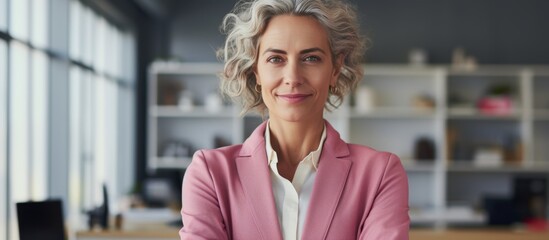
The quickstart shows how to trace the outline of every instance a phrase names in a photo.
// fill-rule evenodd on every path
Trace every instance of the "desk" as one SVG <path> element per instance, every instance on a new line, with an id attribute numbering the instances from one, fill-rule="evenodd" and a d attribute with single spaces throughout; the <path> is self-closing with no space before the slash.
<path id="1" fill-rule="evenodd" d="M 174 231 L 150 231 L 146 230 L 140 231 L 110 231 L 98 232 L 96 231 L 92 232 L 88 231 L 76 232 L 76 240 L 137 240 L 179 240 L 177 229 L 172 230 Z"/>
<path id="2" fill-rule="evenodd" d="M 461 229 L 457 230 L 451 229 L 439 231 L 431 230 L 412 229 L 410 232 L 410 240 L 483 240 L 549 240 L 549 232 L 542 232 L 538 233 L 532 232 L 518 232 L 510 230 L 502 230 L 480 229 Z"/>
<path id="3" fill-rule="evenodd" d="M 410 232 L 410 240 L 495 240 L 549 240 L 549 232 L 540 233 L 524 232 L 514 232 L 510 230 L 489 230 L 485 229 L 479 230 L 450 230 L 438 231 L 428 230 L 412 229 Z M 178 240 L 178 229 L 173 228 L 171 229 L 153 231 L 119 231 L 97 232 L 79 232 L 75 235 L 77 240 L 108 240 L 106 239 L 118 240 Z"/>
<path id="4" fill-rule="evenodd" d="M 178 232 L 180 228 L 170 226 L 163 224 L 148 224 L 146 225 L 140 225 L 128 227 L 127 230 L 119 231 L 115 230 L 105 231 L 98 230 L 96 231 L 78 231 L 76 234 L 76 240 L 179 240 Z"/>

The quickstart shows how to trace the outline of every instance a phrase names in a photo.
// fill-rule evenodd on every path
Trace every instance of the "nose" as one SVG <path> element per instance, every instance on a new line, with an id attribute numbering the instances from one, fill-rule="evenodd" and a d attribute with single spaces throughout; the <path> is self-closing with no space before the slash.
<path id="1" fill-rule="evenodd" d="M 285 85 L 289 85 L 291 87 L 295 87 L 299 86 L 303 84 L 303 78 L 301 74 L 301 69 L 299 63 L 299 61 L 288 61 L 288 62 L 285 67 L 284 79 L 284 83 Z"/>

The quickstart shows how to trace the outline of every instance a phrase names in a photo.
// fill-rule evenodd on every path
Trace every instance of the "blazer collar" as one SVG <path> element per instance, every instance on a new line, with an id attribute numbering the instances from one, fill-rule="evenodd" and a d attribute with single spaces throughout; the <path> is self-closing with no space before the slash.
<path id="1" fill-rule="evenodd" d="M 351 166 L 351 162 L 348 158 L 350 154 L 347 144 L 341 139 L 337 131 L 326 121 L 326 138 L 320 158 L 319 165 L 308 209 L 303 231 L 302 239 L 325 239 L 327 233 L 346 182 Z M 264 239 L 282 239 L 274 198 L 265 148 L 264 134 L 266 122 L 258 126 L 244 143 L 236 161 L 238 173 L 242 183 L 244 191 L 252 206 L 256 223 Z"/>
<path id="2" fill-rule="evenodd" d="M 319 165 L 312 192 L 303 229 L 303 234 L 300 239 L 326 239 L 327 234 L 334 216 L 337 207 L 345 186 L 352 164 L 348 147 L 346 143 L 340 138 L 338 133 L 327 123 L 327 136 L 322 153 L 320 157 Z"/>
<path id="3" fill-rule="evenodd" d="M 260 233 L 263 239 L 273 239 L 282 240 L 282 235 L 280 230 L 274 198 L 265 148 L 265 142 L 263 134 L 265 130 L 265 122 L 258 127 L 254 131 L 248 139 L 244 143 L 239 155 L 236 160 L 237 171 L 239 176 L 247 199 L 249 199 L 249 204 L 252 208 L 253 218 Z"/>

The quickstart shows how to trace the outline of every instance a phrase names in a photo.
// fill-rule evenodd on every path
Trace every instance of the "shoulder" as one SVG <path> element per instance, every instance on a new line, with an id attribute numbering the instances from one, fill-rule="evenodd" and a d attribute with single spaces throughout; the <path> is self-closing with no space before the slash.
<path id="1" fill-rule="evenodd" d="M 237 158 L 242 148 L 242 143 L 237 145 L 232 145 L 224 147 L 213 149 L 202 149 L 195 152 L 193 156 L 191 165 L 188 167 L 192 167 L 194 165 L 204 165 L 208 168 L 216 168 L 231 165 L 233 161 Z"/>
<path id="2" fill-rule="evenodd" d="M 183 185 L 188 186 L 207 185 L 211 187 L 222 184 L 228 180 L 226 179 L 233 179 L 233 177 L 237 172 L 235 163 L 242 146 L 240 145 L 233 145 L 215 149 L 202 149 L 195 152 L 193 156 L 190 164 L 185 171 Z"/>
<path id="3" fill-rule="evenodd" d="M 193 160 L 198 157 L 208 161 L 214 161 L 223 159 L 228 158 L 228 159 L 235 158 L 239 154 L 241 149 L 242 149 L 243 144 L 238 144 L 236 145 L 232 145 L 224 147 L 213 149 L 201 149 L 199 150 L 194 153 Z"/>

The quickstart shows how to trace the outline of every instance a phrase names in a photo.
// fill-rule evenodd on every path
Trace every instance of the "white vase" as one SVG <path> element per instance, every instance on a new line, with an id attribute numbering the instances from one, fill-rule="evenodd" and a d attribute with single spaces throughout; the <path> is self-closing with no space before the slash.
<path id="1" fill-rule="evenodd" d="M 355 107 L 356 111 L 361 112 L 368 112 L 372 111 L 375 106 L 375 93 L 373 89 L 369 87 L 365 86 L 361 86 L 356 90 L 355 97 Z"/>

